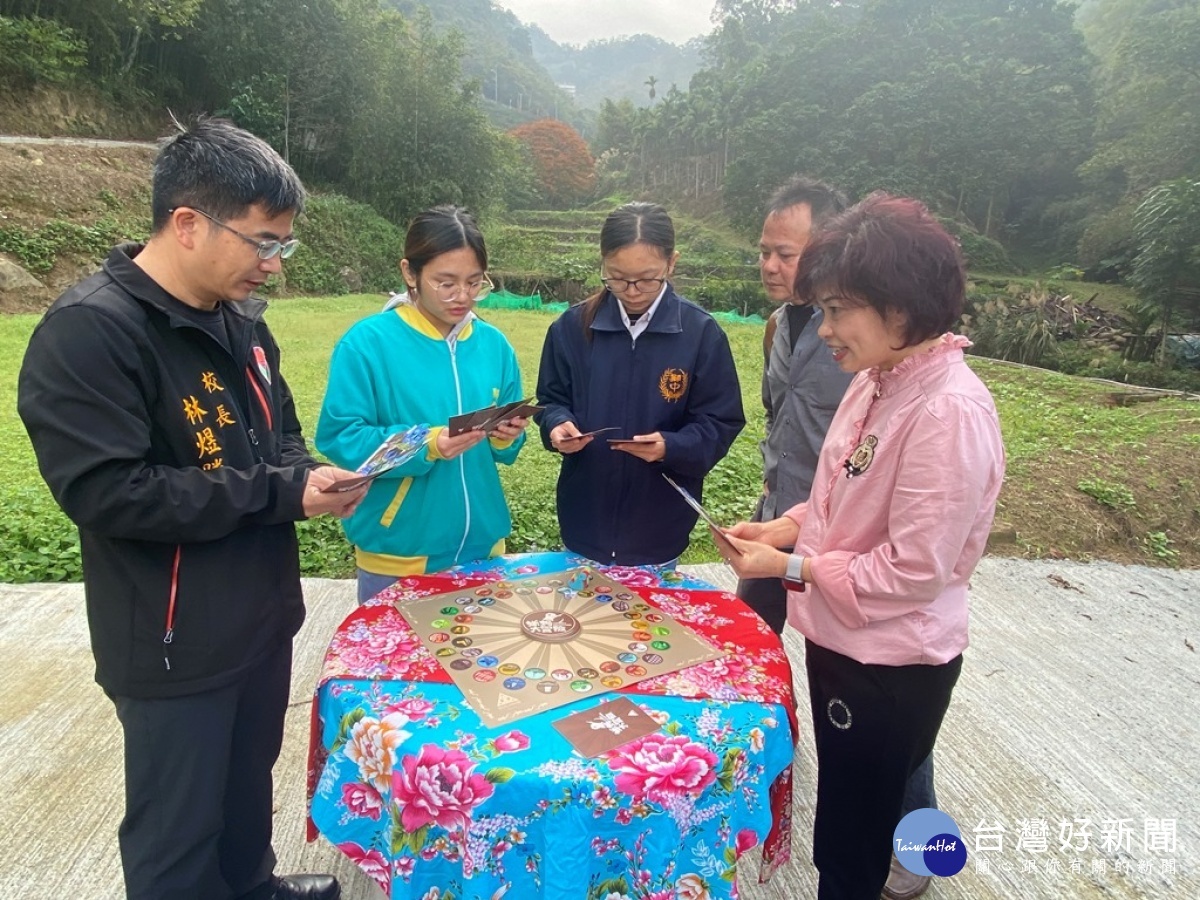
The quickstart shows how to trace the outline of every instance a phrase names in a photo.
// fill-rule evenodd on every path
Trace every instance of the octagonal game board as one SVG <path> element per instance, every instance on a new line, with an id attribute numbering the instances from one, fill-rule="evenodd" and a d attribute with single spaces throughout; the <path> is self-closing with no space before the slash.
<path id="1" fill-rule="evenodd" d="M 397 609 L 453 679 L 485 724 L 496 726 L 591 695 L 616 690 L 647 679 L 727 655 L 666 614 L 654 608 L 630 588 L 585 567 L 527 578 L 507 579 L 395 604 Z"/>

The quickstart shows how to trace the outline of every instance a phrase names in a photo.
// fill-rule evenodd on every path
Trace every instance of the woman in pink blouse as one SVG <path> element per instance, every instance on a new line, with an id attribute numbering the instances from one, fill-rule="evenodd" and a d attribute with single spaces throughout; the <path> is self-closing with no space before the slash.
<path id="1" fill-rule="evenodd" d="M 843 370 L 857 372 L 827 433 L 809 500 L 769 523 L 740 523 L 728 531 L 742 555 L 729 560 L 741 577 L 781 577 L 789 587 L 789 622 L 806 637 L 806 661 L 818 762 L 818 797 L 814 830 L 814 856 L 821 900 L 877 900 L 888 875 L 893 838 L 908 777 L 932 750 L 968 645 L 968 581 L 984 551 L 1004 473 L 1004 453 L 996 411 L 990 393 L 963 360 L 969 340 L 947 332 L 962 312 L 966 276 L 957 243 L 918 201 L 876 193 L 827 223 L 806 248 L 796 275 L 796 295 L 820 307 L 825 317 L 819 332 Z M 791 555 L 774 548 L 795 546 Z"/>

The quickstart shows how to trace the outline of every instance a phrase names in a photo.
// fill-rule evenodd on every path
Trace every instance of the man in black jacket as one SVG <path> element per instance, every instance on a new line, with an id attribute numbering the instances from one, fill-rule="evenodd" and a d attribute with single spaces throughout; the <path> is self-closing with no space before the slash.
<path id="1" fill-rule="evenodd" d="M 128 898 L 142 900 L 223 900 L 227 898 L 335 900 L 341 895 L 337 880 L 326 875 L 274 876 L 271 770 L 281 747 L 291 670 L 292 640 L 304 618 L 295 521 L 326 513 L 348 516 L 363 493 L 320 490 L 351 473 L 320 464 L 309 456 L 288 388 L 279 371 L 279 350 L 262 318 L 265 304 L 251 296 L 296 248 L 291 225 L 304 203 L 304 189 L 290 167 L 266 143 L 222 120 L 203 119 L 165 141 L 153 167 L 152 235 L 146 245 L 116 247 L 98 272 L 68 291 L 52 305 L 32 335 L 19 378 L 19 410 L 37 454 L 39 468 L 59 505 L 79 528 L 89 625 L 98 681 L 115 705 L 125 738 L 126 813 L 118 832 Z"/>

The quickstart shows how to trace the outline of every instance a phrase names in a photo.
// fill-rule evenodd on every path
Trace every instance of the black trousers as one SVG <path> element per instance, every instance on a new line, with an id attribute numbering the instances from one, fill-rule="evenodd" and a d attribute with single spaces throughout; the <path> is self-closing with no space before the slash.
<path id="1" fill-rule="evenodd" d="M 813 860 L 819 872 L 818 900 L 878 900 L 889 871 L 894 829 L 899 822 L 909 779 L 931 752 L 962 667 L 962 655 L 943 665 L 882 666 L 864 664 L 806 641 L 806 659 L 818 768 Z"/>
<path id="2" fill-rule="evenodd" d="M 128 900 L 228 900 L 232 898 L 269 898 L 274 888 L 272 875 L 276 860 L 271 846 L 273 787 L 271 770 L 280 752 L 291 677 L 292 647 L 289 639 L 234 684 L 204 693 L 171 699 L 112 698 L 124 732 L 126 808 L 118 835 Z"/>

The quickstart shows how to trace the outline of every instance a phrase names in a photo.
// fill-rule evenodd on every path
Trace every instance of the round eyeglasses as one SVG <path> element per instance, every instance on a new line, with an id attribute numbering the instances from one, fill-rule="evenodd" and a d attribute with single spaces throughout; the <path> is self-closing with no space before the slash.
<path id="1" fill-rule="evenodd" d="M 481 278 L 468 281 L 464 283 L 448 282 L 428 282 L 433 289 L 436 297 L 443 303 L 450 303 L 462 296 L 471 301 L 477 302 L 487 296 L 494 290 L 494 285 L 485 273 Z"/>
<path id="2" fill-rule="evenodd" d="M 268 260 L 278 255 L 283 259 L 287 259 L 294 254 L 300 243 L 299 239 L 293 238 L 282 242 L 278 240 L 257 240 L 229 226 L 224 222 L 201 209 L 194 207 L 187 207 L 200 214 L 221 228 L 233 234 L 252 246 L 256 247 L 256 253 L 259 259 Z M 177 208 L 168 209 L 168 214 L 173 214 Z"/>

